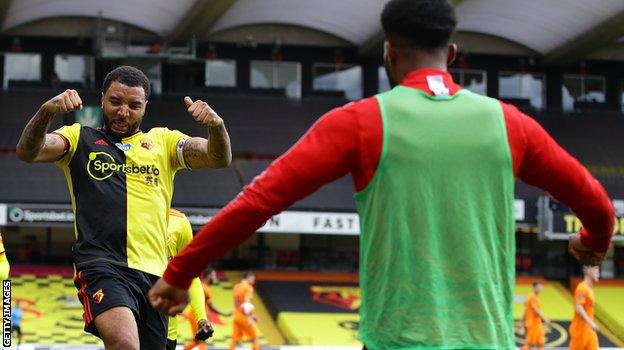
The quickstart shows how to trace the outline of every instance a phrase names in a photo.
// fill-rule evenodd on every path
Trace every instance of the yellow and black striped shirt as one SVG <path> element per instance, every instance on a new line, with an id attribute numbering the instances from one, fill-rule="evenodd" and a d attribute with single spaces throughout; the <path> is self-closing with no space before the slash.
<path id="1" fill-rule="evenodd" d="M 74 263 L 78 270 L 92 262 L 102 261 L 125 266 L 155 275 L 160 276 L 165 269 L 167 261 L 166 234 L 175 173 L 182 168 L 176 150 L 179 141 L 189 137 L 181 132 L 164 128 L 155 128 L 146 133 L 140 132 L 120 140 L 115 139 L 102 130 L 74 125 L 59 128 L 55 133 L 62 135 L 68 142 L 68 152 L 55 164 L 63 169 L 68 185 L 75 218 L 74 222 L 76 239 L 73 249 Z"/>

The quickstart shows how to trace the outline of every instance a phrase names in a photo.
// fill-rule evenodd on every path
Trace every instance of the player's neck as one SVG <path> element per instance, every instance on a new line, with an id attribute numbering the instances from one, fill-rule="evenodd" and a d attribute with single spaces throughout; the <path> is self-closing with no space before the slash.
<path id="1" fill-rule="evenodd" d="M 409 64 L 407 64 L 402 68 L 399 76 L 404 77 L 409 73 L 416 70 L 424 69 L 429 68 L 438 69 L 443 71 L 447 71 L 447 66 L 446 62 L 438 60 L 432 59 L 423 58 L 418 60 L 413 61 Z"/>
<path id="2" fill-rule="evenodd" d="M 398 76 L 403 80 L 406 75 L 413 71 L 428 68 L 432 68 L 447 71 L 447 65 L 446 52 L 440 49 L 431 51 L 425 50 L 412 50 L 399 57 L 396 63 L 397 65 Z"/>
<path id="3" fill-rule="evenodd" d="M 594 283 L 592 279 L 590 277 L 586 277 L 585 276 L 584 281 L 589 287 L 593 287 Z"/>

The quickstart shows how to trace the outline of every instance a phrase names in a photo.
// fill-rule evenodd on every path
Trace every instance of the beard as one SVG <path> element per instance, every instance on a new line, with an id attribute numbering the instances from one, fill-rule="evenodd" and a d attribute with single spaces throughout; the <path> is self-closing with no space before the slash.
<path id="1" fill-rule="evenodd" d="M 114 130 L 111 126 L 111 120 L 104 115 L 104 128 L 105 132 L 114 138 L 120 140 L 127 137 L 131 136 L 136 133 L 139 129 L 142 119 L 134 124 L 129 124 L 127 132 L 118 132 Z"/>

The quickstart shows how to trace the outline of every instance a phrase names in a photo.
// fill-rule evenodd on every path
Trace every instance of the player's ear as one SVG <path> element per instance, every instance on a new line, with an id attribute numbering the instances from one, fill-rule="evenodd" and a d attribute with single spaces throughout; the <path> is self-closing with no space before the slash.
<path id="1" fill-rule="evenodd" d="M 447 65 L 451 65 L 454 61 L 456 59 L 458 47 L 457 48 L 457 44 L 453 43 L 448 46 L 447 55 Z"/>
<path id="2" fill-rule="evenodd" d="M 395 65 L 397 57 L 397 52 L 392 44 L 388 39 L 384 43 L 384 57 L 385 61 L 387 61 L 389 66 L 388 68 L 392 67 Z"/>

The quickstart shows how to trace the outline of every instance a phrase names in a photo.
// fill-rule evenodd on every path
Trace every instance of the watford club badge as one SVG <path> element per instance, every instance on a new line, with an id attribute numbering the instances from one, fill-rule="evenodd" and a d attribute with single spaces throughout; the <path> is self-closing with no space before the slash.
<path id="1" fill-rule="evenodd" d="M 314 301 L 346 310 L 358 310 L 360 306 L 360 292 L 358 287 L 334 286 L 310 286 L 310 290 Z"/>
<path id="2" fill-rule="evenodd" d="M 92 295 L 94 301 L 99 304 L 103 299 L 105 295 L 101 288 L 99 290 L 94 293 L 93 296 Z"/>
<path id="3" fill-rule="evenodd" d="M 149 150 L 153 148 L 153 145 L 149 139 L 143 139 L 145 140 L 141 140 L 140 144 L 142 145 L 140 146 L 146 149 Z"/>

